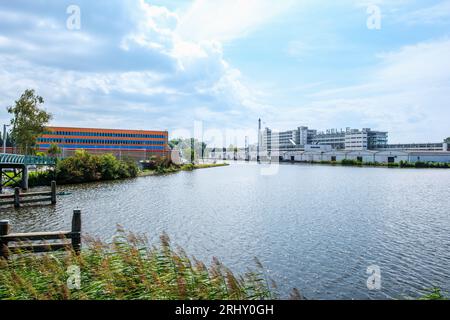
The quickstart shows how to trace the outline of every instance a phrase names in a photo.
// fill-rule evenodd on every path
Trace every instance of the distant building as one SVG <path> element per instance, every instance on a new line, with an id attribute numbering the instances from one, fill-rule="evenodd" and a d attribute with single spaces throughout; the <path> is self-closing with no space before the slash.
<path id="1" fill-rule="evenodd" d="M 298 127 L 297 129 L 279 132 L 272 132 L 271 128 L 266 128 L 262 133 L 262 144 L 261 146 L 262 150 L 270 151 L 274 150 L 290 151 L 296 149 L 303 149 L 306 144 L 312 144 L 312 138 L 316 135 L 317 131 L 308 129 L 308 127 Z"/>
<path id="2" fill-rule="evenodd" d="M 378 147 L 377 150 L 401 151 L 448 151 L 448 144 L 446 143 L 412 143 L 410 144 L 387 144 L 383 146 Z"/>
<path id="3" fill-rule="evenodd" d="M 345 150 L 372 150 L 386 146 L 388 139 L 388 133 L 379 131 L 373 131 L 369 128 L 365 128 L 361 130 L 362 131 L 353 129 L 351 130 L 347 130 L 345 134 Z"/>
<path id="4" fill-rule="evenodd" d="M 450 152 L 426 151 L 375 151 L 371 150 L 355 151 L 338 150 L 326 151 L 304 150 L 306 151 L 289 152 L 283 153 L 280 160 L 288 161 L 309 162 L 316 162 L 325 161 L 338 162 L 344 160 L 353 160 L 361 162 L 374 163 L 398 163 L 402 161 L 414 163 L 419 161 L 424 162 L 445 162 L 450 163 Z"/>
<path id="5" fill-rule="evenodd" d="M 43 135 L 38 140 L 38 146 L 40 151 L 46 152 L 50 145 L 55 144 L 61 148 L 64 156 L 69 156 L 79 149 L 83 149 L 93 154 L 101 154 L 110 153 L 118 157 L 128 157 L 141 160 L 150 158 L 152 156 L 170 156 L 170 150 L 168 146 L 168 131 L 162 131 L 134 130 L 110 129 L 78 128 L 62 127 L 47 127 Z"/>
<path id="6" fill-rule="evenodd" d="M 388 133 L 380 131 L 373 131 L 369 128 L 365 128 L 361 130 L 348 128 L 345 130 L 330 129 L 320 133 L 316 130 L 312 130 L 307 127 L 303 126 L 294 130 L 279 132 L 273 132 L 270 128 L 266 128 L 262 133 L 262 150 L 273 151 L 281 151 L 304 150 L 306 145 L 327 145 L 334 149 L 341 150 L 369 150 L 383 147 L 387 144 L 388 138 Z"/>

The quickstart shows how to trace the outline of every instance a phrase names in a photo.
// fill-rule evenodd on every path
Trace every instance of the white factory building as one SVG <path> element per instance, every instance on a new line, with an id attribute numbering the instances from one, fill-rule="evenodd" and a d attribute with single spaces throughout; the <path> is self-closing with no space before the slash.
<path id="1" fill-rule="evenodd" d="M 424 151 L 374 151 L 370 150 L 358 151 L 340 151 L 336 150 L 328 151 L 314 151 L 310 150 L 301 152 L 286 152 L 280 155 L 280 160 L 290 161 L 309 162 L 352 160 L 363 162 L 392 163 L 399 163 L 400 161 L 415 162 L 445 162 L 450 163 L 450 152 Z"/>
<path id="2" fill-rule="evenodd" d="M 259 121 L 259 129 L 258 144 L 247 148 L 241 148 L 236 152 L 222 148 L 215 148 L 209 151 L 209 157 L 214 159 L 239 160 L 248 159 L 252 162 L 258 158 L 262 161 L 287 161 L 310 162 L 353 160 L 365 163 L 397 163 L 401 161 L 413 163 L 418 162 L 443 162 L 450 163 L 450 147 L 448 141 L 437 143 L 388 144 L 388 132 L 372 130 L 370 128 L 356 129 L 346 128 L 345 130 L 331 129 L 324 131 L 312 130 L 305 126 L 292 130 L 280 132 L 273 131 L 269 128 L 262 129 Z"/>

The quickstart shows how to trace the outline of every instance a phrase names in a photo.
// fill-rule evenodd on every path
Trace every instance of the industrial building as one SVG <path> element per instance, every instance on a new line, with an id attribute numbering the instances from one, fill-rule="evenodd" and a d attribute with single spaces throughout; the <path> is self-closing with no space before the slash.
<path id="1" fill-rule="evenodd" d="M 83 149 L 93 154 L 101 154 L 110 153 L 120 158 L 124 157 L 128 157 L 141 160 L 150 158 L 152 156 L 166 156 L 170 155 L 170 150 L 168 144 L 168 131 L 162 131 L 134 130 L 110 129 L 80 128 L 62 127 L 47 127 L 43 135 L 39 138 L 37 142 L 39 150 L 45 152 L 52 144 L 56 144 L 61 148 L 63 157 L 69 156 L 79 149 Z"/>
<path id="2" fill-rule="evenodd" d="M 325 161 L 334 161 L 338 162 L 344 160 L 352 160 L 369 163 L 398 163 L 402 161 L 414 163 L 415 162 L 445 162 L 450 163 L 450 152 L 422 151 L 375 151 L 371 150 L 359 151 L 345 151 L 334 150 L 323 152 L 317 151 L 287 152 L 280 155 L 282 161 L 316 162 Z"/>
<path id="3" fill-rule="evenodd" d="M 305 126 L 301 126 L 296 129 L 282 132 L 276 132 L 268 128 L 260 133 L 259 158 L 264 159 L 276 159 L 292 161 L 328 161 L 355 160 L 363 162 L 395 163 L 402 161 L 416 162 L 420 161 L 427 162 L 450 162 L 450 151 L 448 142 L 437 143 L 388 144 L 388 132 L 382 131 L 376 131 L 369 128 L 357 129 L 346 128 L 345 130 L 331 129 L 324 131 L 312 130 Z"/>
<path id="4" fill-rule="evenodd" d="M 365 128 L 361 130 L 348 128 L 345 130 L 330 129 L 323 132 L 319 132 L 303 126 L 293 130 L 278 132 L 273 132 L 270 128 L 266 128 L 262 133 L 261 146 L 261 150 L 274 151 L 290 151 L 294 150 L 303 151 L 306 145 L 328 145 L 337 150 L 370 150 L 379 148 L 383 148 L 387 145 L 388 139 L 388 132 L 374 131 L 369 128 Z"/>
<path id="5" fill-rule="evenodd" d="M 422 143 L 400 144 L 388 144 L 382 147 L 377 148 L 377 150 L 398 151 L 449 151 L 449 147 L 448 143 L 442 142 L 444 143 Z"/>
<path id="6" fill-rule="evenodd" d="M 282 150 L 286 151 L 304 148 L 303 147 L 308 144 L 312 144 L 312 138 L 317 134 L 317 130 L 311 130 L 303 126 L 296 129 L 280 132 L 272 132 L 271 128 L 267 128 L 262 132 L 261 143 L 261 149 L 271 151 L 272 149 L 277 150 Z"/>

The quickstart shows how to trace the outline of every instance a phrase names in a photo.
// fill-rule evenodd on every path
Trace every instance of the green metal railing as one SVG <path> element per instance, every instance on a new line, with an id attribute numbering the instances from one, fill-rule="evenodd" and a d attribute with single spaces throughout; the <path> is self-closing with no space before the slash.
<path id="1" fill-rule="evenodd" d="M 5 154 L 1 153 L 0 156 L 0 164 L 8 164 L 31 165 L 55 165 L 56 163 L 56 159 L 51 157 L 35 156 L 27 155 L 9 154 Z"/>

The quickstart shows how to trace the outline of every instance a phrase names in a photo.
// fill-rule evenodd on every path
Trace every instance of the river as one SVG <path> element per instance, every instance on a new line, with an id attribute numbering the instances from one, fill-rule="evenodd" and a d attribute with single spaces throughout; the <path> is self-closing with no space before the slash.
<path id="1" fill-rule="evenodd" d="M 9 219 L 14 232 L 50 231 L 70 228 L 72 209 L 82 209 L 83 232 L 109 241 L 115 233 L 117 223 L 134 232 L 147 234 L 151 242 L 156 242 L 163 231 L 167 232 L 175 245 L 180 245 L 190 254 L 208 263 L 214 255 L 237 273 L 255 267 L 254 256 L 259 259 L 277 284 L 282 297 L 286 297 L 292 287 L 296 287 L 309 299 L 378 299 L 416 297 L 423 293 L 422 289 L 437 286 L 450 292 L 450 170 L 368 168 L 315 165 L 283 164 L 270 173 L 261 170 L 267 166 L 237 162 L 230 166 L 185 172 L 164 176 L 152 176 L 122 181 L 65 186 L 57 188 L 72 194 L 59 197 L 56 206 L 36 206 L 17 209 L 0 209 L 0 219 Z M 367 267 L 377 265 L 381 273 L 381 290 L 367 289 Z"/>

